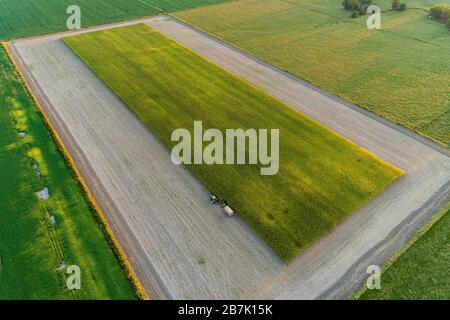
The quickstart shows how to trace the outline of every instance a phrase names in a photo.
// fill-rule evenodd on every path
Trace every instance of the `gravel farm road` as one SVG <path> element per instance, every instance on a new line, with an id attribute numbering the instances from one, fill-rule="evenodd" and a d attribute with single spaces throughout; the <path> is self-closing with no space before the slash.
<path id="1" fill-rule="evenodd" d="M 79 31 L 47 35 L 14 41 L 9 44 L 15 60 L 74 159 L 77 166 L 100 205 L 140 279 L 153 298 L 233 299 L 239 298 L 300 299 L 344 299 L 360 287 L 367 277 L 366 268 L 371 265 L 381 265 L 413 236 L 415 232 L 429 220 L 433 213 L 450 200 L 450 151 L 426 139 L 360 108 L 245 53 L 172 17 L 160 16 L 90 28 Z M 172 166 L 169 153 L 126 107 L 59 39 L 67 35 L 135 24 L 145 23 L 228 71 L 242 78 L 404 171 L 405 175 L 343 222 L 328 235 L 287 265 L 283 265 L 257 235 L 238 219 L 227 219 L 207 202 L 207 192 L 185 168 Z"/>

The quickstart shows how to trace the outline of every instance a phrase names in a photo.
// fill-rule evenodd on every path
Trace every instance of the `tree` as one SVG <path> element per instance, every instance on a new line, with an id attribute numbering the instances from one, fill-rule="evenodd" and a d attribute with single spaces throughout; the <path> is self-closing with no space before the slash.
<path id="1" fill-rule="evenodd" d="M 394 10 L 398 10 L 401 4 L 401 1 L 399 0 L 393 0 L 392 3 L 392 9 Z"/>
<path id="2" fill-rule="evenodd" d="M 434 19 L 439 20 L 445 22 L 450 18 L 450 7 L 449 5 L 445 3 L 441 3 L 434 6 L 430 9 L 430 16 Z"/>
<path id="3" fill-rule="evenodd" d="M 436 5 L 430 9 L 430 17 L 443 23 L 450 29 L 450 5 L 449 5 L 445 3 L 441 3 Z"/>
<path id="4" fill-rule="evenodd" d="M 408 8 L 407 7 L 406 3 L 402 3 L 401 0 L 393 0 L 392 3 L 392 9 L 395 10 L 400 11 L 404 11 Z"/>
<path id="5" fill-rule="evenodd" d="M 355 11 L 355 10 L 359 11 L 360 9 L 361 4 L 359 0 L 344 0 L 343 3 L 344 8 L 347 10 Z"/>
<path id="6" fill-rule="evenodd" d="M 365 15 L 367 12 L 367 8 L 372 4 L 373 0 L 344 0 L 342 4 L 346 10 L 353 11 L 352 16 L 354 18 L 360 15 Z M 355 13 L 356 10 L 358 14 Z"/>

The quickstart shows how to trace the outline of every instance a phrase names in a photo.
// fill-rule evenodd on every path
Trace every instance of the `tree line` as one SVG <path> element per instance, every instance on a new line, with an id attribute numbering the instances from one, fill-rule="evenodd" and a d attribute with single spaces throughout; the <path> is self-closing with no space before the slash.
<path id="1" fill-rule="evenodd" d="M 352 12 L 351 16 L 352 18 L 356 18 L 362 15 L 366 15 L 368 7 L 373 4 L 373 0 L 344 0 L 342 4 L 345 9 Z M 402 0 L 393 0 L 392 3 L 392 9 L 395 10 L 400 11 L 404 11 L 408 8 L 407 7 L 406 3 L 402 2 L 400 1 Z"/>
<path id="2" fill-rule="evenodd" d="M 351 17 L 356 18 L 367 13 L 369 6 L 373 4 L 373 0 L 345 0 L 341 3 L 345 9 L 352 12 Z M 432 7 L 429 12 L 431 18 L 440 22 L 444 23 L 450 30 L 450 5 L 446 3 L 441 3 Z M 404 11 L 408 8 L 406 4 L 400 0 L 393 0 L 391 6 L 393 10 L 400 11 Z"/>

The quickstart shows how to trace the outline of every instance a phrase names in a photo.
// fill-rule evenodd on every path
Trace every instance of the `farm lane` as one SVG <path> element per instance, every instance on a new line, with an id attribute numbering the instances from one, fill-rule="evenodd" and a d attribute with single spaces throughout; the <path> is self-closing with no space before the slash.
<path id="1" fill-rule="evenodd" d="M 76 56 L 61 40 L 28 45 L 23 43 L 13 45 L 35 81 L 31 82 L 39 97 L 46 97 L 42 106 L 55 115 L 53 119 L 59 125 L 58 129 L 65 133 L 65 145 L 76 146 L 76 156 L 84 159 L 90 168 L 80 167 L 93 190 L 104 189 L 104 196 L 96 200 L 106 203 L 104 212 L 130 258 L 136 272 L 153 298 L 198 299 L 223 299 L 238 298 L 241 293 L 256 289 L 257 285 L 270 279 L 283 264 L 273 252 L 242 220 L 226 218 L 220 208 L 209 203 L 209 193 L 190 173 L 185 167 L 173 165 L 169 151 L 103 83 Z"/>
<path id="2" fill-rule="evenodd" d="M 162 288 L 160 298 L 241 298 L 245 297 L 298 299 L 331 298 L 344 298 L 359 286 L 366 276 L 365 270 L 369 264 L 381 264 L 415 233 L 449 197 L 450 165 L 448 151 L 419 136 L 316 88 L 305 82 L 254 58 L 173 18 L 155 17 L 87 29 L 78 32 L 86 32 L 144 22 L 220 66 L 268 92 L 277 98 L 389 162 L 406 170 L 407 174 L 345 221 L 306 252 L 284 267 L 243 223 L 220 221 L 220 213 L 209 210 L 205 198 L 206 191 L 183 168 L 171 173 L 165 161 L 169 154 L 139 122 L 125 111 L 126 107 L 58 40 L 68 32 L 15 41 L 17 60 L 24 59 L 23 72 L 37 78 L 30 83 L 39 96 L 47 96 L 46 111 L 56 113 L 64 123 L 60 129 L 71 133 L 65 144 L 78 144 L 88 156 L 80 155 L 96 172 L 90 187 L 103 186 L 109 196 L 97 200 L 109 202 L 119 209 L 105 212 L 116 227 L 115 231 L 130 230 L 126 240 L 121 239 L 122 245 L 134 255 L 132 261 L 139 276 L 160 278 Z M 185 219 L 184 215 L 192 213 L 165 196 L 168 191 L 172 194 L 183 194 L 196 204 L 196 217 L 207 217 L 206 226 Z M 203 268 L 188 260 L 197 249 L 207 254 L 211 274 L 205 275 Z M 46 59 L 57 63 L 60 77 L 58 88 L 52 88 L 52 67 Z M 181 252 L 177 247 L 187 234 L 196 242 L 188 245 L 187 253 Z M 164 255 L 155 248 L 165 241 L 173 241 L 173 249 L 162 248 Z M 225 250 L 230 255 L 234 254 L 237 259 L 225 259 L 225 252 L 217 256 L 208 250 Z M 110 126 L 117 126 L 126 132 L 125 137 L 109 130 Z M 145 266 L 154 264 L 157 275 L 151 276 Z M 165 218 L 154 206 L 169 213 L 171 220 Z M 148 166 L 149 159 L 155 162 L 152 168 L 143 170 L 140 166 Z M 251 246 L 258 247 L 258 258 L 254 259 Z M 230 232 L 240 240 L 232 241 L 225 234 Z M 137 153 L 138 147 L 150 150 L 144 155 Z M 190 228 L 207 228 L 197 232 L 190 233 Z M 153 183 L 146 186 L 142 174 Z M 122 168 L 133 167 L 127 175 Z M 87 83 L 93 90 L 86 93 Z M 237 261 L 240 254 L 245 262 Z M 214 278 L 220 274 L 221 282 Z M 203 273 L 197 277 L 193 272 Z M 67 91 L 57 89 L 69 87 Z M 130 146 L 137 154 L 130 152 Z"/>
<path id="3" fill-rule="evenodd" d="M 303 80 L 262 61 L 216 38 L 172 17 L 156 17 L 145 21 L 148 25 L 185 46 L 228 71 L 244 79 L 267 92 L 276 98 L 314 119 L 334 131 L 375 154 L 388 162 L 406 170 L 416 166 L 427 159 L 433 157 L 433 149 L 450 157 L 450 151 L 429 141 L 417 134 L 413 133 L 378 116 L 314 86 Z"/>
<path id="4" fill-rule="evenodd" d="M 381 265 L 405 243 L 427 222 L 434 212 L 444 205 L 450 198 L 448 184 L 450 180 L 450 164 L 449 151 L 420 136 L 345 101 L 292 75 L 287 73 L 172 17 L 157 17 L 147 21 L 148 25 L 185 46 L 228 71 L 242 78 L 350 140 L 387 161 L 405 170 L 407 174 L 342 223 L 337 228 L 292 262 L 274 278 L 246 297 L 253 298 L 294 299 L 310 299 L 319 298 L 342 299 L 348 296 L 361 285 L 367 276 L 366 270 L 371 264 Z M 395 231 L 401 232 L 401 236 L 396 235 Z M 384 250 L 377 250 L 380 246 Z"/>

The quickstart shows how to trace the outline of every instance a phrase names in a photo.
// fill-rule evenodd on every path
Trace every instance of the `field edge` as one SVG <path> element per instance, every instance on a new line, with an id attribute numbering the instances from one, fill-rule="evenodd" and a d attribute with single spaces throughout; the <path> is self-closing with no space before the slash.
<path id="1" fill-rule="evenodd" d="M 88 23 L 83 26 L 81 30 L 84 30 L 95 27 L 106 26 L 112 24 L 127 22 L 143 19 L 154 17 L 161 15 L 169 15 L 170 13 L 174 13 L 189 10 L 223 4 L 229 2 L 235 2 L 240 0 L 221 0 L 216 2 L 203 4 L 198 6 L 194 5 L 184 8 L 177 9 L 173 10 L 160 8 L 152 5 L 152 7 L 159 9 L 161 11 L 155 13 L 133 16 L 129 17 L 115 18 L 108 20 L 103 21 L 99 23 Z M 27 39 L 42 36 L 50 35 L 54 34 L 68 31 L 68 32 L 72 31 L 65 28 L 56 28 L 58 29 L 42 32 L 38 32 L 31 34 L 20 36 L 8 36 L 4 38 L 0 38 L 0 42 L 11 42 L 11 41 Z"/>
<path id="2" fill-rule="evenodd" d="M 439 209 L 432 215 L 431 219 L 414 234 L 413 237 L 388 259 L 381 268 L 381 276 L 385 272 L 405 253 L 418 241 L 438 222 L 447 214 L 449 213 L 450 207 L 450 202 L 447 202 L 443 207 Z M 349 296 L 347 300 L 358 300 L 369 290 L 364 282 L 361 287 L 356 290 L 356 292 Z"/>

